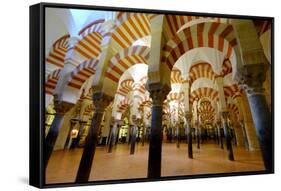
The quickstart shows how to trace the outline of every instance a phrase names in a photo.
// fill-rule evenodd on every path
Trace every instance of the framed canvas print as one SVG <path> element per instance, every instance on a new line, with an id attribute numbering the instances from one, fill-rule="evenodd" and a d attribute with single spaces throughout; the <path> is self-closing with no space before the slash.
<path id="1" fill-rule="evenodd" d="M 30 7 L 30 184 L 42 188 L 50 187 L 163 180 L 206 177 L 215 177 L 274 173 L 273 75 L 274 63 L 273 51 L 274 35 L 274 18 L 268 17 L 170 11 L 59 4 L 41 3 Z"/>

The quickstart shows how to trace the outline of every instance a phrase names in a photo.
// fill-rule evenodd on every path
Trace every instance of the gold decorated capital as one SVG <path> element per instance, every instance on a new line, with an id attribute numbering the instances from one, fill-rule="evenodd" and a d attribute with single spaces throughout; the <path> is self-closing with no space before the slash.
<path id="1" fill-rule="evenodd" d="M 93 103 L 95 107 L 95 111 L 98 112 L 104 112 L 104 111 L 107 107 L 112 101 L 113 99 L 112 97 L 107 95 L 102 92 L 97 92 L 93 93 Z"/>
<path id="2" fill-rule="evenodd" d="M 160 83 L 149 83 L 148 81 L 147 86 L 147 88 L 150 94 L 150 98 L 151 96 L 153 106 L 163 106 L 163 102 L 164 102 L 167 96 L 171 89 L 168 85 L 164 85 Z"/>
<path id="3" fill-rule="evenodd" d="M 54 108 L 57 114 L 63 115 L 69 111 L 72 107 L 74 107 L 75 104 L 60 100 L 57 95 L 54 95 Z"/>

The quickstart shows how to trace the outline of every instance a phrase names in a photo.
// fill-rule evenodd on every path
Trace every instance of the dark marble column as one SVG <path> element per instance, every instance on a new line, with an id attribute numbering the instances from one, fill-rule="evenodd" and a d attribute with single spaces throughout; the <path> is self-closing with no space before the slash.
<path id="1" fill-rule="evenodd" d="M 98 135 L 100 131 L 102 119 L 106 108 L 112 100 L 112 97 L 108 96 L 103 93 L 99 92 L 93 94 L 93 103 L 95 107 L 94 114 L 88 133 L 87 137 L 86 138 L 84 150 L 81 159 L 76 178 L 76 183 L 83 183 L 88 182 L 88 178 L 89 178 L 93 161 L 95 153 L 95 150 L 98 143 Z"/>
<path id="2" fill-rule="evenodd" d="M 215 126 L 215 127 L 216 141 L 218 145 L 220 144 L 219 131 L 218 127 Z"/>
<path id="3" fill-rule="evenodd" d="M 56 112 L 56 114 L 49 131 L 45 139 L 44 146 L 44 165 L 46 169 L 49 160 L 53 151 L 59 132 L 60 129 L 63 124 L 64 120 L 64 117 L 65 113 L 69 111 L 74 105 L 74 104 L 58 100 L 57 96 L 54 96 L 54 108 Z"/>
<path id="4" fill-rule="evenodd" d="M 144 146 L 145 140 L 145 133 L 146 129 L 145 131 L 145 125 L 143 125 L 142 128 L 142 146 Z"/>
<path id="5" fill-rule="evenodd" d="M 231 140 L 230 129 L 228 122 L 228 117 L 229 113 L 227 112 L 223 112 L 221 113 L 222 117 L 222 121 L 224 129 L 225 138 L 227 151 L 228 155 L 228 159 L 232 161 L 234 160 L 234 158 L 232 146 Z"/>
<path id="6" fill-rule="evenodd" d="M 131 128 L 131 138 L 130 149 L 130 153 L 131 155 L 135 153 L 135 149 L 136 137 L 136 133 L 137 129 L 136 131 L 137 127 L 134 125 L 132 125 Z"/>
<path id="7" fill-rule="evenodd" d="M 191 124 L 191 120 L 192 116 L 191 112 L 186 112 L 185 115 L 187 123 L 186 122 L 187 134 L 187 138 L 188 150 L 187 148 L 188 152 L 188 156 L 191 160 L 193 157 L 192 142 L 192 137 Z"/>
<path id="8" fill-rule="evenodd" d="M 176 135 L 177 145 L 176 143 L 178 149 L 179 147 L 180 149 L 180 129 L 179 124 L 176 124 Z"/>
<path id="9" fill-rule="evenodd" d="M 149 145 L 148 169 L 148 178 L 160 178 L 161 176 L 161 160 L 162 146 L 163 132 L 162 121 L 163 107 L 163 103 L 166 98 L 167 95 L 170 90 L 170 88 L 161 84 L 158 83 L 154 84 L 147 84 L 149 92 L 150 92 L 150 96 L 152 99 L 152 112 L 151 129 Z"/>
<path id="10" fill-rule="evenodd" d="M 198 121 L 196 123 L 196 137 L 197 145 L 197 149 L 200 149 L 200 135 L 201 137 L 200 132 L 200 126 L 199 128 L 200 125 Z"/>
<path id="11" fill-rule="evenodd" d="M 113 144 L 114 146 L 116 142 L 116 138 L 118 129 L 117 125 L 118 127 L 118 121 L 115 121 L 113 125 L 110 133 L 111 133 L 109 142 L 108 147 L 108 152 L 110 153 L 112 152 Z"/>
<path id="12" fill-rule="evenodd" d="M 120 131 L 120 126 L 121 125 L 117 124 L 117 132 L 116 139 L 114 143 L 116 145 L 117 145 L 119 140 L 118 141 L 119 137 Z"/>
<path id="13" fill-rule="evenodd" d="M 244 75 L 243 74 L 244 80 L 244 85 L 243 87 L 246 91 L 252 115 L 256 130 L 257 136 L 259 141 L 266 170 L 272 172 L 273 170 L 273 131 L 272 126 L 273 126 L 271 118 L 271 113 L 266 101 L 266 98 L 264 92 L 263 83 L 265 80 L 266 72 L 268 65 L 264 64 L 252 64 L 254 65 L 245 66 Z"/>
<path id="14" fill-rule="evenodd" d="M 218 131 L 219 144 L 221 149 L 225 149 L 224 148 L 223 141 L 224 143 L 223 136 L 223 132 L 221 126 L 221 121 L 218 121 L 216 122 Z"/>

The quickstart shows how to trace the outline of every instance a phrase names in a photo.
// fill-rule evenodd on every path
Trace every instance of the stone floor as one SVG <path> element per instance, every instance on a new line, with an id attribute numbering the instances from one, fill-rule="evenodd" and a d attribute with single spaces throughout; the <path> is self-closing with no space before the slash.
<path id="1" fill-rule="evenodd" d="M 234 153 L 235 161 L 231 161 L 227 160 L 227 154 L 225 148 L 224 150 L 220 149 L 218 145 L 210 143 L 211 144 L 203 144 L 199 150 L 193 145 L 193 151 L 194 159 L 188 159 L 187 154 L 187 144 L 181 144 L 179 149 L 177 148 L 175 143 L 163 143 L 162 150 L 162 176 L 188 175 L 214 173 L 249 171 L 263 170 L 264 168 L 260 151 L 248 151 L 243 148 L 234 147 Z M 134 155 L 129 155 L 129 146 L 126 144 L 118 144 L 117 148 L 114 149 L 112 153 L 107 153 L 107 148 L 103 147 L 98 147 L 96 153 L 90 176 L 90 181 L 101 180 L 123 179 L 134 178 L 145 178 L 147 174 L 148 158 L 148 145 L 142 146 L 140 144 L 136 145 L 136 151 Z M 82 153 L 82 149 L 74 149 L 76 150 L 59 151 L 55 151 L 52 155 L 49 162 L 46 173 L 46 183 L 51 183 L 74 182 L 76 174 Z"/>

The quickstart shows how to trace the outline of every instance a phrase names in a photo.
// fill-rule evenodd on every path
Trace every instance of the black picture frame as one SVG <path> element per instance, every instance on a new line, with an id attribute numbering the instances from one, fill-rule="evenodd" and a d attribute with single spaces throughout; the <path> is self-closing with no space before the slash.
<path id="1" fill-rule="evenodd" d="M 189 12 L 177 11 L 142 9 L 119 7 L 110 7 L 87 5 L 66 4 L 50 3 L 41 3 L 31 6 L 29 11 L 30 25 L 30 75 L 30 100 L 30 112 L 29 149 L 29 184 L 39 188 L 48 188 L 74 186 L 96 185 L 105 184 L 128 183 L 136 182 L 157 181 L 183 179 L 204 178 L 217 177 L 238 176 L 247 175 L 270 174 L 274 173 L 274 18 L 272 17 L 259 16 L 239 15 L 208 13 Z M 231 18 L 265 20 L 263 19 L 271 20 L 272 27 L 271 34 L 271 77 L 272 81 L 271 86 L 272 116 L 272 138 L 273 162 L 271 170 L 243 172 L 236 172 L 213 174 L 194 175 L 178 176 L 164 177 L 153 179 L 146 178 L 126 179 L 116 180 L 90 181 L 86 183 L 67 183 L 45 184 L 44 153 L 44 142 L 45 104 L 45 56 L 45 8 L 65 8 L 94 10 L 113 11 L 135 12 L 146 13 L 181 15 L 206 16 L 216 17 Z"/>

